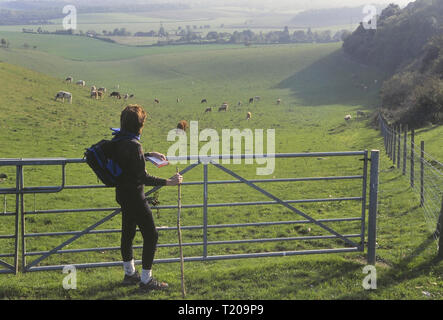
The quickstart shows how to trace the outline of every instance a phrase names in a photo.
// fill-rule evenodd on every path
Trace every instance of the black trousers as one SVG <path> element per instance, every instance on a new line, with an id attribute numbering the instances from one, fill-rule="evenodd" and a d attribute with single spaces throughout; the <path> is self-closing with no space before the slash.
<path id="1" fill-rule="evenodd" d="M 148 270 L 152 269 L 152 267 L 158 239 L 158 232 L 155 226 L 152 212 L 145 198 L 143 186 L 137 188 L 131 189 L 116 188 L 116 199 L 122 210 L 122 223 L 121 246 L 121 251 L 123 262 L 131 261 L 133 258 L 133 247 L 132 249 L 133 240 L 136 234 L 137 225 L 141 232 L 143 239 L 142 268 Z"/>

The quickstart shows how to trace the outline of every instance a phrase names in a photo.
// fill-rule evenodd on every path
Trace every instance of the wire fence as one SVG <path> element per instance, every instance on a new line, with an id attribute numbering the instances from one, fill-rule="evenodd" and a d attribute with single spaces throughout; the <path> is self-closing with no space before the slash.
<path id="1" fill-rule="evenodd" d="M 413 129 L 409 131 L 407 126 L 399 126 L 397 127 L 389 125 L 383 117 L 379 114 L 379 125 L 381 133 L 384 139 L 384 144 L 387 156 L 392 160 L 393 166 L 402 171 L 402 174 L 409 177 L 409 182 L 410 186 L 418 196 L 418 200 L 423 211 L 424 219 L 429 230 L 433 235 L 435 240 L 439 240 L 439 256 L 443 255 L 442 233 L 443 205 L 443 163 L 427 152 L 425 150 L 425 142 L 421 140 L 419 144 L 415 140 L 415 132 Z"/>

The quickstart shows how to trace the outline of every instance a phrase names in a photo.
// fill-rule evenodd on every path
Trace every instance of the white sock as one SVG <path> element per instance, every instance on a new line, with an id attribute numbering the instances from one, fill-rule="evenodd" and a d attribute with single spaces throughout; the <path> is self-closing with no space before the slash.
<path id="1" fill-rule="evenodd" d="M 127 262 L 123 262 L 124 271 L 126 275 L 132 276 L 134 274 L 136 270 L 135 271 L 134 259 L 131 259 L 133 260 Z"/>
<path id="2" fill-rule="evenodd" d="M 152 270 L 150 270 L 142 269 L 141 280 L 142 283 L 147 284 L 152 278 Z"/>

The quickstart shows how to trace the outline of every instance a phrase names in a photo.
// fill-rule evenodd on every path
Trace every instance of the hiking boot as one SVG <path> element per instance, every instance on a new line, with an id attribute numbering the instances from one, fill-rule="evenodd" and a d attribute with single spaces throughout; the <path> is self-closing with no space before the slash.
<path id="1" fill-rule="evenodd" d="M 146 284 L 145 284 L 142 282 L 140 282 L 140 289 L 145 292 L 148 292 L 154 290 L 163 290 L 168 288 L 168 284 L 164 282 L 160 282 L 153 278 L 151 278 L 151 280 Z"/>
<path id="2" fill-rule="evenodd" d="M 123 285 L 134 285 L 140 282 L 140 276 L 137 269 L 133 275 L 129 275 L 125 274 L 125 276 L 122 282 Z"/>

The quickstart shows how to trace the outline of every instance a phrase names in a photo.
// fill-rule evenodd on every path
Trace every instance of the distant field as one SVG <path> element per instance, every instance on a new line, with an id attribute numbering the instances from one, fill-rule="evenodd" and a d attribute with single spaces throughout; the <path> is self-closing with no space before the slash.
<path id="1" fill-rule="evenodd" d="M 302 28 L 291 28 L 290 23 L 291 19 L 295 16 L 296 12 L 276 12 L 264 14 L 258 11 L 236 8 L 217 8 L 212 10 L 195 8 L 191 10 L 172 10 L 149 12 L 127 13 L 82 13 L 77 16 L 77 30 L 85 32 L 92 30 L 101 33 L 105 30 L 110 31 L 123 28 L 132 33 L 141 32 L 158 31 L 162 25 L 172 38 L 179 28 L 185 29 L 188 25 L 194 32 L 198 32 L 203 36 L 212 31 L 233 33 L 234 31 L 251 30 L 256 33 L 283 30 L 284 26 L 289 26 L 289 30 L 292 34 L 296 30 L 308 30 L 309 24 Z M 157 38 L 113 37 L 114 40 L 123 45 L 145 45 L 157 42 Z M 22 25 L 18 26 L 0 26 L 0 32 L 15 31 L 21 32 L 23 28 L 38 30 L 39 25 Z M 53 19 L 51 25 L 40 26 L 45 30 L 52 32 L 63 29 L 62 19 Z M 357 24 L 336 26 L 314 29 L 320 31 L 328 29 L 334 32 L 343 29 L 354 30 Z"/>
<path id="2" fill-rule="evenodd" d="M 166 140 L 166 135 L 181 119 L 198 120 L 200 129 L 212 128 L 220 133 L 223 128 L 276 129 L 276 153 L 382 149 L 381 137 L 364 118 L 345 123 L 343 116 L 348 113 L 355 115 L 357 110 L 365 110 L 369 113 L 377 106 L 379 88 L 373 81 L 383 79 L 384 73 L 349 61 L 340 50 L 340 44 L 325 44 L 262 46 L 190 46 L 151 48 L 130 48 L 79 37 L 72 45 L 68 36 L 38 37 L 0 32 L 0 36 L 11 37 L 11 50 L 0 49 L 0 157 L 54 157 L 81 158 L 85 148 L 101 139 L 110 137 L 109 127 L 119 126 L 119 114 L 126 103 L 141 103 L 150 114 L 142 139 L 144 149 L 166 152 L 171 143 Z M 399 172 L 394 169 L 381 151 L 381 183 L 378 238 L 378 291 L 362 290 L 364 257 L 361 253 L 197 263 L 185 263 L 189 299 L 443 299 L 442 263 L 436 264 L 432 261 L 436 251 L 435 242 L 429 240 L 429 234 L 416 198 Z M 154 266 L 155 276 L 170 283 L 171 291 L 142 295 L 133 288 L 120 287 L 122 268 L 105 268 L 79 271 L 78 290 L 64 291 L 60 283 L 64 275 L 59 271 L 22 274 L 16 276 L 0 275 L 0 299 L 180 299 L 179 264 Z M 359 174 L 362 165 L 359 159 L 313 159 L 278 161 L 273 178 Z M 27 210 L 116 206 L 112 189 L 72 192 L 66 190 L 59 194 L 27 196 L 25 202 Z M 358 195 L 362 183 L 351 182 L 271 184 L 265 187 L 285 199 Z M 299 219 L 300 217 L 279 206 L 210 208 L 209 224 Z M 78 214 L 44 214 L 26 217 L 26 229 L 31 232 L 81 230 L 104 216 L 105 212 Z M 245 230 L 209 231 L 210 241 L 325 234 L 320 228 L 288 225 L 283 227 L 252 228 Z M 210 254 L 321 248 L 343 246 L 339 239 L 303 242 L 218 245 L 211 246 Z M 316 218 L 351 217 L 359 214 L 361 209 L 357 203 L 307 203 L 298 206 Z M 266 200 L 264 196 L 245 186 L 235 185 L 229 188 L 210 185 L 210 203 Z M 51 257 L 48 262 L 65 264 L 74 262 L 119 261 L 119 250 Z M 89 88 L 92 84 L 113 89 L 118 84 L 121 92 L 135 93 L 136 98 L 127 102 L 106 98 L 102 102 L 89 99 Z M 59 169 L 40 167 L 25 171 L 26 185 L 52 185 L 59 181 Z M 90 235 L 69 247 L 119 246 L 119 234 Z M 438 137 L 442 135 L 442 127 L 418 133 L 418 138 L 426 139 L 429 152 L 441 160 L 443 153 Z M 67 178 L 69 184 L 96 184 L 96 179 L 86 166 L 71 166 Z M 62 240 L 48 237 L 35 240 L 27 239 L 27 249 L 36 251 L 47 250 Z M 201 187 L 191 186 L 183 190 L 184 204 L 200 203 L 202 199 Z M 202 209 L 183 210 L 183 225 L 202 224 Z M 176 210 L 166 210 L 155 216 L 157 226 L 175 226 Z M 57 90 L 70 90 L 75 98 L 72 105 L 53 101 Z M 177 189 L 169 188 L 160 192 L 162 204 L 175 204 Z M 218 105 L 228 101 L 232 109 L 226 113 L 202 113 L 207 106 Z M 231 169 L 248 178 L 256 178 L 255 167 L 230 165 Z M 166 178 L 174 173 L 175 166 L 156 169 L 148 165 L 149 172 Z M 88 82 L 85 89 L 62 82 L 68 74 Z M 201 241 L 201 230 L 184 232 L 184 242 Z M 341 232 L 359 232 L 359 224 L 344 225 L 332 223 Z M 157 258 L 177 256 L 177 248 L 160 248 Z M 175 233 L 162 231 L 159 243 L 176 242 Z M 211 179 L 224 180 L 229 177 L 212 167 L 208 169 Z M 185 176 L 186 181 L 196 181 L 202 178 L 202 169 Z M 100 228 L 118 228 L 121 222 L 117 217 Z M 0 234 L 11 232 L 12 224 L 1 222 Z M 19 48 L 24 40 L 37 45 L 37 50 Z M 200 254 L 199 248 L 185 247 L 185 256 Z M 259 103 L 248 106 L 247 99 L 257 95 L 262 97 Z M 7 209 L 12 210 L 14 198 L 7 196 Z M 2 187 L 12 187 L 14 178 L 2 182 Z M 244 119 L 248 110 L 254 115 L 251 121 Z M 6 168 L 8 176 L 14 177 L 13 168 Z M 370 87 L 366 92 L 361 89 L 362 82 Z M 8 243 L 1 250 L 10 250 L 13 243 Z M 207 105 L 199 104 L 202 98 L 209 100 Z M 159 105 L 153 103 L 154 98 L 161 100 Z M 242 107 L 236 107 L 238 101 L 244 102 Z M 142 243 L 138 234 L 136 244 Z M 276 98 L 283 99 L 277 106 Z"/>

